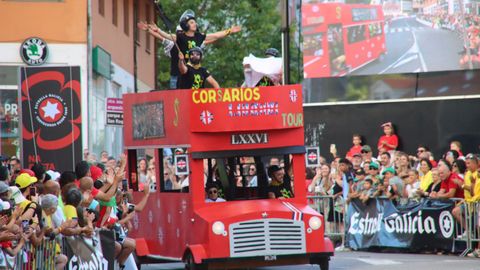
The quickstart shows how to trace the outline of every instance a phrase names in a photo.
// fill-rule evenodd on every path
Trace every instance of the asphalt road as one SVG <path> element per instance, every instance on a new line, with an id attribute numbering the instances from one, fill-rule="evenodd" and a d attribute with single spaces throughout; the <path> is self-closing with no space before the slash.
<path id="1" fill-rule="evenodd" d="M 463 47 L 463 39 L 459 34 L 449 30 L 443 29 L 436 29 L 421 23 L 411 16 L 407 18 L 402 18 L 391 21 L 385 28 L 386 42 L 387 53 L 379 59 L 359 69 L 352 72 L 353 75 L 384 74 L 418 72 L 427 72 L 445 70 L 456 70 L 460 69 L 459 62 L 460 57 L 458 53 Z"/>
<path id="2" fill-rule="evenodd" d="M 382 270 L 386 269 L 391 270 L 406 270 L 404 269 L 414 270 L 418 269 L 425 270 L 476 270 L 480 269 L 480 259 L 462 258 L 455 255 L 437 255 L 415 254 L 372 253 L 364 252 L 336 252 L 335 256 L 331 259 L 330 270 Z M 286 270 L 290 269 L 301 270 L 318 270 L 319 266 L 307 265 L 301 265 L 297 266 L 271 267 L 256 268 L 256 270 Z M 159 264 L 142 266 L 142 270 L 167 269 L 184 269 L 182 264 L 176 263 L 174 264 L 167 264 L 163 265 Z"/>

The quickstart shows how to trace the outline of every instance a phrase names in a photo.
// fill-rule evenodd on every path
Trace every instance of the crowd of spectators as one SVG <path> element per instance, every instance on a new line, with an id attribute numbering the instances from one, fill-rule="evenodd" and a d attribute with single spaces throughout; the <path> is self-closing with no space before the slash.
<path id="1" fill-rule="evenodd" d="M 361 136 L 357 134 L 353 135 L 353 145 L 344 158 L 335 151 L 331 151 L 334 158 L 331 163 L 327 163 L 325 158 L 321 158 L 321 164 L 311 172 L 306 172 L 312 176 L 307 190 L 313 195 L 331 196 L 335 202 L 331 204 L 327 217 L 329 222 L 341 223 L 343 219 L 343 209 L 337 206 L 344 202 L 348 204 L 353 199 L 357 198 L 366 204 L 371 198 L 380 197 L 390 199 L 396 205 L 419 201 L 425 198 L 436 199 L 455 199 L 456 205 L 452 212 L 453 216 L 465 230 L 465 204 L 480 202 L 479 155 L 472 153 L 463 155 L 460 142 L 454 140 L 450 144 L 450 149 L 441 157 L 436 159 L 426 145 L 419 145 L 415 154 L 411 155 L 397 150 L 398 142 L 391 123 L 383 124 L 385 134 L 379 140 L 377 146 L 378 154 L 374 156 L 372 148 L 368 145 L 361 145 Z M 476 249 L 470 256 L 480 257 L 480 250 Z M 336 199 L 343 196 L 343 200 Z"/>
<path id="2" fill-rule="evenodd" d="M 50 170 L 46 171 L 39 162 L 27 169 L 17 157 L 2 157 L 0 167 L 0 244 L 3 252 L 0 252 L 0 269 L 13 269 L 18 257 L 27 246 L 39 246 L 45 241 L 56 241 L 55 252 L 45 252 L 54 256 L 56 269 L 63 269 L 67 262 L 67 258 L 61 246 L 63 237 L 70 236 L 82 237 L 86 242 L 95 245 L 95 240 L 94 236 L 100 229 L 113 231 L 115 236 L 115 257 L 120 269 L 124 268 L 128 260 L 132 260 L 131 254 L 135 249 L 135 241 L 127 236 L 132 226 L 130 222 L 133 218 L 136 212 L 142 211 L 146 204 L 150 193 L 149 178 L 144 179 L 144 195 L 140 201 L 134 204 L 125 176 L 126 157 L 122 155 L 120 159 L 110 158 L 106 152 L 101 152 L 101 159 L 97 161 L 95 156 L 86 154 L 85 159 L 77 163 L 74 171 L 57 172 Z"/>
<path id="3" fill-rule="evenodd" d="M 459 52 L 460 56 L 459 64 L 463 68 L 476 68 L 480 67 L 480 16 L 473 14 L 462 14 L 458 12 L 450 14 L 446 12 L 437 12 L 433 14 L 423 14 L 417 15 L 418 18 L 431 24 L 431 27 L 439 29 L 447 29 L 455 32 L 459 35 L 459 39 L 464 40 L 464 34 L 466 35 L 467 41 L 463 50 Z"/>

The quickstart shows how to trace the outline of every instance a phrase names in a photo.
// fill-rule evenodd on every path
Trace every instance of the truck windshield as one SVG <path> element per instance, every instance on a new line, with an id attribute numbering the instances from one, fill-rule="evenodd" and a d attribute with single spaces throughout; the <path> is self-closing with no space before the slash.
<path id="1" fill-rule="evenodd" d="M 293 198 L 293 180 L 289 154 L 280 156 L 258 156 L 236 157 L 204 159 L 205 187 L 205 194 L 206 202 L 217 201 L 217 197 L 221 201 L 250 200 L 272 198 Z"/>

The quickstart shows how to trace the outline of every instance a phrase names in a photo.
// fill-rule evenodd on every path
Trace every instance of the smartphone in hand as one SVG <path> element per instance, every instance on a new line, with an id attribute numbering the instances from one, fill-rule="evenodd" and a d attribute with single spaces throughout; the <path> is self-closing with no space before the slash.
<path id="1" fill-rule="evenodd" d="M 337 153 L 336 144 L 331 144 L 330 147 L 330 153 L 331 153 L 335 155 Z"/>

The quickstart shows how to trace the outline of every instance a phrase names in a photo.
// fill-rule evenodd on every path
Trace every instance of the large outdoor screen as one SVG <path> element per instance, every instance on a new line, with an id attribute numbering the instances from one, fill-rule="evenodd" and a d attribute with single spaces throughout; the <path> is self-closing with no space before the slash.
<path id="1" fill-rule="evenodd" d="M 479 18 L 473 5 L 465 4 L 463 10 L 458 3 L 440 5 L 438 1 L 382 0 L 351 3 L 347 1 L 340 3 L 313 1 L 302 1 L 302 23 L 304 74 L 305 78 L 338 77 L 348 75 L 359 75 L 413 73 L 474 69 L 480 66 L 479 46 L 480 42 L 479 34 L 480 28 L 477 22 Z"/>

